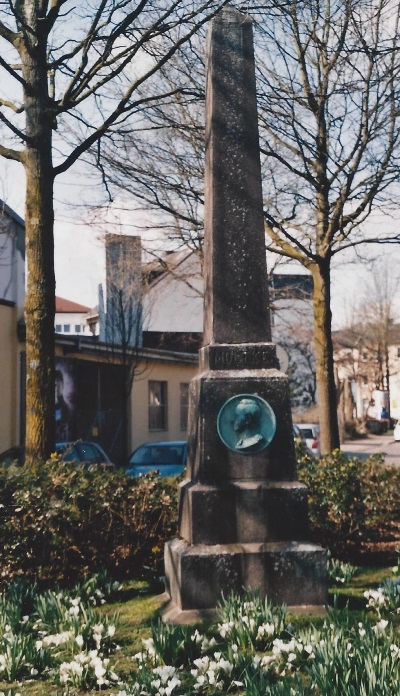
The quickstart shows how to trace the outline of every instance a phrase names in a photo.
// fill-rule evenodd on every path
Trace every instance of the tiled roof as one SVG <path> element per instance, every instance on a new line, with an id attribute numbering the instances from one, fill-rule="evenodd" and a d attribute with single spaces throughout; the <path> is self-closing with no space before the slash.
<path id="1" fill-rule="evenodd" d="M 91 308 L 71 301 L 60 297 L 56 297 L 56 313 L 79 313 L 88 312 Z"/>

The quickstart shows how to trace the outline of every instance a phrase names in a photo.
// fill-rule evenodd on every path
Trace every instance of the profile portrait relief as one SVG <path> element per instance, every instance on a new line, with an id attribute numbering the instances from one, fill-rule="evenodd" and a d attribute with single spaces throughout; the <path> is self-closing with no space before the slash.
<path id="1" fill-rule="evenodd" d="M 229 398 L 221 407 L 217 419 L 217 431 L 222 442 L 229 450 L 243 455 L 254 455 L 266 448 L 271 443 L 276 431 L 276 417 L 270 404 L 257 394 L 242 393 Z"/>
<path id="2" fill-rule="evenodd" d="M 235 410 L 234 429 L 238 436 L 236 447 L 239 450 L 250 450 L 259 446 L 264 440 L 264 436 L 260 433 L 261 419 L 261 410 L 257 403 L 253 400 L 248 398 L 243 398 L 237 405 Z"/>

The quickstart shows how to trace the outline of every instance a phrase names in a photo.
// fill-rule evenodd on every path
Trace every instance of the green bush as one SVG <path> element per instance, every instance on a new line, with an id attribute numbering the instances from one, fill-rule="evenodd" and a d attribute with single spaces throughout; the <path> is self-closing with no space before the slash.
<path id="1" fill-rule="evenodd" d="M 8 582 L 19 576 L 34 579 L 46 584 L 56 581 L 68 585 L 79 577 L 92 574 L 104 568 L 114 577 L 121 578 L 127 575 L 139 578 L 162 573 L 163 545 L 165 540 L 175 535 L 177 518 L 177 481 L 150 475 L 138 478 L 127 477 L 123 472 L 79 467 L 55 458 L 37 467 L 15 467 L 0 469 L 0 555 L 1 579 Z"/>
<path id="2" fill-rule="evenodd" d="M 177 534 L 177 479 L 163 479 L 153 475 L 136 478 L 128 477 L 121 471 L 85 469 L 55 458 L 40 466 L 0 468 L 0 582 L 9 582 L 20 577 L 31 579 L 47 585 L 57 582 L 67 586 L 104 568 L 116 579 L 127 577 L 152 577 L 163 574 L 163 547 L 166 540 Z M 299 477 L 309 488 L 309 515 L 314 538 L 342 559 L 347 545 L 380 539 L 394 521 L 398 522 L 400 505 L 400 470 L 385 467 L 377 456 L 362 462 L 337 451 L 318 460 L 307 456 L 304 452 L 299 452 Z"/>
<path id="3" fill-rule="evenodd" d="M 400 469 L 385 466 L 380 455 L 373 456 L 366 460 L 350 458 L 338 450 L 316 459 L 309 456 L 302 450 L 298 450 L 298 471 L 299 479 L 306 484 L 309 490 L 309 516 L 314 538 L 334 552 L 342 552 L 347 544 L 359 545 L 363 542 L 381 540 L 388 532 L 393 522 L 399 522 L 400 500 Z"/>

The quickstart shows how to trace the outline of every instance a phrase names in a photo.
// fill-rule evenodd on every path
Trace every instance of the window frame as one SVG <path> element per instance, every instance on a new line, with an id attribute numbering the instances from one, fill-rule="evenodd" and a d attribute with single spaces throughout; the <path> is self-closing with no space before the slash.
<path id="1" fill-rule="evenodd" d="M 149 432 L 164 431 L 168 431 L 168 382 L 163 380 L 148 380 L 148 428 Z M 159 399 L 159 403 L 155 403 L 156 399 Z"/>
<path id="2" fill-rule="evenodd" d="M 189 400 L 189 382 L 181 382 L 180 385 L 180 430 L 183 432 L 187 432 L 188 428 L 188 422 Z"/>

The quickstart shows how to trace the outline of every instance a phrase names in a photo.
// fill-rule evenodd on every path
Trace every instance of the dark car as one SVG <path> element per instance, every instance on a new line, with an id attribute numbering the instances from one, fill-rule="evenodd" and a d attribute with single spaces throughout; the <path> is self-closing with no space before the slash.
<path id="1" fill-rule="evenodd" d="M 19 465 L 24 464 L 25 452 L 24 448 L 17 446 L 8 449 L 0 454 L 0 465 L 9 466 L 15 462 Z"/>
<path id="2" fill-rule="evenodd" d="M 366 428 L 369 433 L 374 434 L 380 435 L 387 431 L 388 428 L 387 421 L 381 419 L 377 419 L 369 418 L 366 422 Z"/>
<path id="3" fill-rule="evenodd" d="M 86 466 L 93 465 L 100 465 L 106 467 L 114 467 L 108 456 L 97 442 L 78 441 L 76 442 L 66 442 L 56 443 L 56 452 L 61 455 L 64 461 L 75 461 Z M 0 465 L 10 466 L 14 461 L 20 465 L 24 465 L 25 453 L 24 448 L 16 446 L 9 449 L 0 454 Z"/>
<path id="4" fill-rule="evenodd" d="M 75 461 L 78 463 L 85 465 L 100 465 L 109 468 L 114 466 L 109 457 L 98 443 L 86 441 L 77 441 L 72 443 L 68 442 L 56 443 L 56 452 L 61 455 L 64 461 Z"/>
<path id="5" fill-rule="evenodd" d="M 127 474 L 134 476 L 156 471 L 160 476 L 175 476 L 182 473 L 186 464 L 186 441 L 163 441 L 143 444 L 132 453 L 125 468 Z"/>

